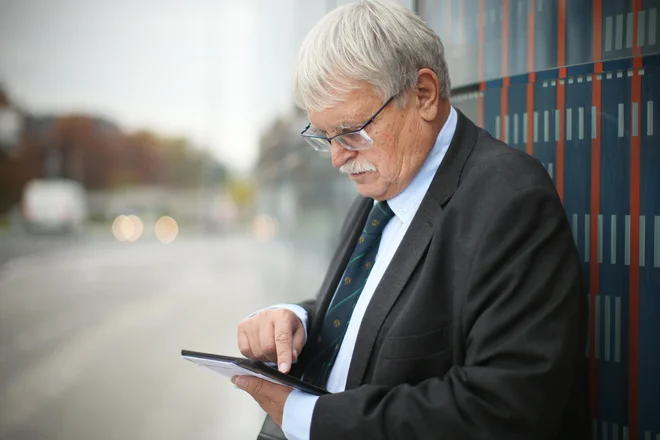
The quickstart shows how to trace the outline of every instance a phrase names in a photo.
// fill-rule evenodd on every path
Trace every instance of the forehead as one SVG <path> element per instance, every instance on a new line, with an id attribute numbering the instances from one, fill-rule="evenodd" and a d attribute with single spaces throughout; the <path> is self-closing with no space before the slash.
<path id="1" fill-rule="evenodd" d="M 319 112 L 313 112 L 311 111 L 307 113 L 309 120 L 316 129 L 329 133 L 342 126 L 357 125 L 364 123 L 382 104 L 382 97 L 373 91 L 372 87 L 362 87 L 352 91 L 344 96 L 343 101 L 332 107 Z"/>

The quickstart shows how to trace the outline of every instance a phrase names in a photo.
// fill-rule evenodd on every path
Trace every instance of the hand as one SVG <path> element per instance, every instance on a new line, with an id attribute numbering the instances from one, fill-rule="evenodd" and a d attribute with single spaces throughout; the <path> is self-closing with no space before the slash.
<path id="1" fill-rule="evenodd" d="M 263 361 L 276 362 L 281 372 L 288 373 L 291 367 L 292 361 L 296 360 L 305 342 L 305 332 L 303 324 L 294 312 L 284 308 L 277 308 L 262 311 L 240 323 L 238 329 L 238 343 L 241 353 L 248 358 Z"/>
<path id="2" fill-rule="evenodd" d="M 276 424 L 281 428 L 282 424 L 284 405 L 293 389 L 251 376 L 234 376 L 231 380 L 237 387 L 249 393 L 259 404 L 264 411 L 266 411 Z"/>

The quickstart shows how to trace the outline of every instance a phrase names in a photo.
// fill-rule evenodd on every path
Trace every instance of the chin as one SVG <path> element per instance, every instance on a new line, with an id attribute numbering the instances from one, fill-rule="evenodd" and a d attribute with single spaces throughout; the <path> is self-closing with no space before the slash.
<path id="1" fill-rule="evenodd" d="M 376 185 L 365 183 L 358 183 L 357 186 L 358 193 L 363 197 L 372 198 L 376 200 L 381 200 L 382 196 L 385 192 L 385 189 L 381 188 Z"/>

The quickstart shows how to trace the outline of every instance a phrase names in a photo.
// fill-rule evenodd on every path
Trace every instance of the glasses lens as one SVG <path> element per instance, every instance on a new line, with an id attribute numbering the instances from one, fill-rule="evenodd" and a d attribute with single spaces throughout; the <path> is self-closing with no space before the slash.
<path id="1" fill-rule="evenodd" d="M 370 148 L 373 142 L 372 140 L 364 130 L 357 132 L 349 133 L 337 137 L 336 139 L 341 145 L 350 150 L 360 150 Z"/>
<path id="2" fill-rule="evenodd" d="M 308 144 L 317 151 L 323 152 L 327 152 L 330 151 L 330 143 L 326 140 L 324 139 L 304 136 L 303 137 Z"/>

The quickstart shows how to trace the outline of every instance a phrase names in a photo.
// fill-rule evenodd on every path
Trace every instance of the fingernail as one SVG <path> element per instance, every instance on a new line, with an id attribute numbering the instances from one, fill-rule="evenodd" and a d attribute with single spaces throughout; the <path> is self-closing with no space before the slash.
<path id="1" fill-rule="evenodd" d="M 247 385 L 247 381 L 245 378 L 241 377 L 240 377 L 236 379 L 235 384 L 237 386 L 242 389 L 244 389 Z"/>
<path id="2" fill-rule="evenodd" d="M 285 362 L 284 362 L 280 364 L 279 367 L 280 372 L 285 373 L 288 371 L 288 364 Z"/>
<path id="3" fill-rule="evenodd" d="M 298 353 L 296 349 L 295 348 L 293 352 L 294 354 L 294 358 L 297 358 L 298 357 Z"/>

